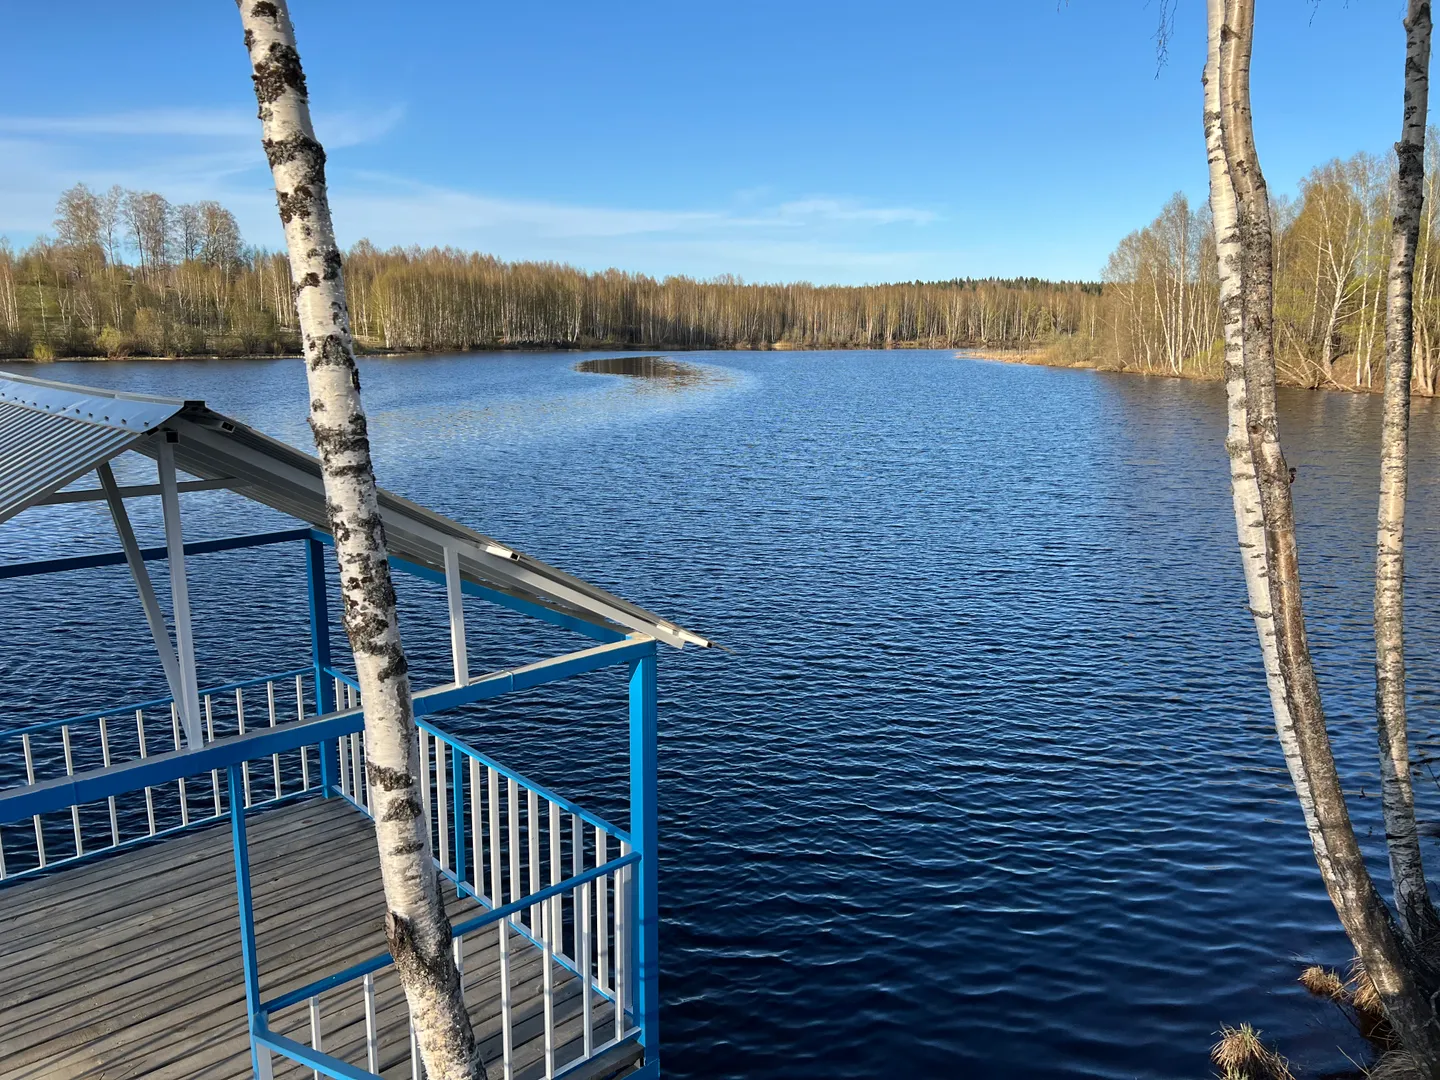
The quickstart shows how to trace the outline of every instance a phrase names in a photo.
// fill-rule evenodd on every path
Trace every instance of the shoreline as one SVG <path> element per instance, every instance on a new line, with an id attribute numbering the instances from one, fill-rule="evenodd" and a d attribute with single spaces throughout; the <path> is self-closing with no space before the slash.
<path id="1" fill-rule="evenodd" d="M 954 354 L 957 359 L 975 359 L 994 362 L 1046 367 L 1062 370 L 1081 370 L 1109 374 L 1168 379 L 1219 384 L 1224 382 L 1221 377 L 1191 372 L 1180 372 L 1149 370 L 1139 368 L 1103 366 L 1090 361 L 1060 362 L 1053 358 L 1053 348 L 1044 346 L 1033 350 L 1016 350 L 991 347 L 957 349 Z M 1334 382 L 1318 386 L 1281 379 L 1276 384 L 1282 387 L 1317 391 L 1362 394 L 1383 394 L 1383 379 L 1370 386 Z M 1427 394 L 1419 388 L 1412 386 L 1412 396 L 1420 398 L 1440 398 L 1440 392 Z"/>
<path id="2" fill-rule="evenodd" d="M 605 345 L 548 345 L 512 344 L 448 350 L 409 350 L 357 349 L 357 358 L 397 359 L 496 352 L 537 353 L 619 353 L 762 352 L 951 351 L 953 358 L 1133 376 L 1213 383 L 1222 383 L 1221 377 L 1197 373 L 1108 366 L 1085 360 L 1060 362 L 1052 345 L 1021 349 L 992 346 L 937 346 L 919 342 L 892 342 L 882 346 L 856 345 L 797 345 L 785 342 L 759 344 L 684 346 Z M 138 362 L 303 360 L 299 352 L 251 354 L 199 354 L 152 356 L 72 356 L 38 359 L 27 357 L 0 357 L 0 364 L 18 364 L 42 367 L 57 363 L 119 363 Z M 1337 383 L 1315 386 L 1281 379 L 1278 385 L 1300 389 L 1363 394 L 1383 394 L 1383 380 L 1371 386 Z M 1429 394 L 1414 386 L 1412 396 L 1423 398 L 1440 398 L 1440 388 Z"/>
<path id="3" fill-rule="evenodd" d="M 462 355 L 493 352 L 575 353 L 604 352 L 649 354 L 699 352 L 815 352 L 956 350 L 969 351 L 970 347 L 914 341 L 893 341 L 882 345 L 859 344 L 799 344 L 782 342 L 696 345 L 614 344 L 609 343 L 563 344 L 488 344 L 480 347 L 433 349 L 390 349 L 357 347 L 356 354 L 359 358 L 394 358 Z M 259 360 L 303 359 L 299 352 L 234 354 L 204 353 L 187 354 L 106 356 L 100 355 L 77 355 L 38 359 L 31 357 L 0 357 L 0 363 L 43 365 L 55 363 L 124 363 L 132 361 Z M 983 358 L 1002 359 L 997 350 L 996 356 Z"/>

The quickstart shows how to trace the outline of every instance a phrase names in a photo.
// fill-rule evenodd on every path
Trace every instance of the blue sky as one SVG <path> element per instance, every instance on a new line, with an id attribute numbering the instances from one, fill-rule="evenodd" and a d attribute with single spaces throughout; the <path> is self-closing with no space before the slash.
<path id="1" fill-rule="evenodd" d="M 1179 0 L 1168 64 L 1156 75 L 1157 0 L 891 0 L 886 5 L 838 0 L 546 2 L 291 0 L 320 136 L 329 151 L 332 200 L 341 243 L 452 245 L 515 259 L 548 259 L 651 273 L 848 283 L 995 274 L 1095 278 L 1118 238 L 1149 220 L 1173 191 L 1206 197 L 1199 78 L 1204 56 L 1204 0 Z M 0 110 L 0 232 L 21 244 L 49 229 L 56 195 L 76 180 L 157 190 L 176 202 L 215 197 L 236 211 L 248 241 L 278 248 L 282 240 L 262 153 L 236 11 L 228 0 L 160 0 L 139 6 L 72 0 L 7 9 L 4 106 Z M 1271 188 L 1287 192 L 1312 165 L 1361 150 L 1385 154 L 1399 131 L 1402 0 L 1264 0 L 1259 15 L 1254 75 L 1256 129 Z"/>

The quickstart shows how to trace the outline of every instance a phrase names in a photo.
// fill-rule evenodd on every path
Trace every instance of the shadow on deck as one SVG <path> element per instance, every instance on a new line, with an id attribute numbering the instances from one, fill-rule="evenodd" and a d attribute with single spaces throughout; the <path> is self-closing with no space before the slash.
<path id="1" fill-rule="evenodd" d="M 252 1076 L 230 831 L 222 825 L 0 890 L 0 1080 L 47 1080 L 143 1076 L 160 1080 L 238 1080 Z M 247 818 L 262 997 L 272 998 L 385 951 L 382 892 L 372 822 L 345 800 L 311 799 Z M 511 978 L 515 1080 L 544 1076 L 542 954 L 535 946 L 511 934 Z M 498 932 L 468 941 L 462 969 L 467 1002 L 492 1079 L 502 1076 Z M 378 973 L 375 988 L 382 1076 L 411 1078 L 407 1015 L 393 968 Z M 358 989 L 351 1003 L 327 997 L 321 1027 L 324 1050 L 348 1061 L 365 1061 L 364 1004 Z M 583 1027 L 580 979 L 556 963 L 553 968 L 557 1068 L 579 1056 Z M 605 1077 L 628 1071 L 640 1052 L 631 1044 L 595 1060 L 568 1077 Z M 271 1030 L 310 1044 L 309 1010 L 303 1003 L 271 1016 Z M 592 1017 L 597 1045 L 614 1029 L 611 1002 L 591 992 Z M 444 885 L 452 921 L 484 910 Z M 311 1077 L 311 1070 L 277 1060 L 276 1078 Z"/>

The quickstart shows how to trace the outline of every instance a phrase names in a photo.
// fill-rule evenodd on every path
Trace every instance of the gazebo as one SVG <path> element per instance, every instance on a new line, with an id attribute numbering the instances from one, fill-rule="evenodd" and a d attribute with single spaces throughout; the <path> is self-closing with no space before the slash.
<path id="1" fill-rule="evenodd" d="M 383 906 L 368 799 L 359 687 L 332 658 L 324 549 L 329 540 L 319 462 L 203 404 L 0 374 L 0 523 L 34 506 L 93 500 L 107 505 L 120 550 L 0 565 L 1 579 L 127 566 L 169 691 L 163 698 L 110 704 L 98 685 L 94 711 L 0 730 L 0 764 L 17 782 L 0 793 L 0 1077 L 262 1077 L 421 1077 L 413 1030 L 381 929 Z M 392 567 L 445 587 L 453 679 L 415 691 L 430 839 L 447 892 L 467 1004 L 492 1078 L 659 1076 L 656 818 L 656 646 L 711 645 L 704 637 L 397 495 L 380 492 Z M 511 769 L 443 727 L 439 713 L 606 667 L 621 669 L 629 689 L 629 820 L 623 828 Z M 217 686 L 198 686 L 187 561 L 204 554 L 255 548 L 298 551 L 306 570 L 310 650 L 285 671 Z M 539 662 L 475 675 L 466 656 L 465 598 L 479 598 L 590 639 L 585 647 Z M 186 542 L 180 513 L 186 492 L 224 489 L 296 519 L 292 529 Z M 165 545 L 140 548 L 125 503 L 159 497 Z M 120 486 L 109 463 L 127 453 L 155 461 L 156 483 Z M 165 563 L 172 611 L 164 612 L 146 564 Z"/>

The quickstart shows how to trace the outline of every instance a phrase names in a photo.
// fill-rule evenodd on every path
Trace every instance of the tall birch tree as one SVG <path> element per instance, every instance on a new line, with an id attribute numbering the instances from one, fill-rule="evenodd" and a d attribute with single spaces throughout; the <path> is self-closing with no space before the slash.
<path id="1" fill-rule="evenodd" d="M 444 910 L 422 808 L 419 749 L 405 654 L 402 647 L 352 339 L 341 259 L 334 236 L 326 188 L 324 152 L 312 129 L 306 85 L 286 0 L 237 0 L 252 68 L 264 149 L 272 170 L 287 246 L 310 397 L 309 418 L 321 466 L 340 576 L 346 629 L 355 660 L 364 708 L 366 766 L 387 907 L 386 932 L 394 962 L 406 994 L 428 1076 L 438 1080 L 472 1080 L 483 1073 L 451 948 L 452 932 Z"/>
<path id="2" fill-rule="evenodd" d="M 1385 373 L 1374 612 L 1376 651 L 1376 698 L 1384 817 L 1396 903 L 1404 932 L 1417 947 L 1424 947 L 1440 934 L 1440 920 L 1428 895 L 1416 825 L 1408 746 L 1403 616 L 1404 526 L 1408 471 L 1408 442 L 1414 333 L 1413 312 L 1414 275 L 1424 197 L 1424 166 L 1431 25 L 1430 0 L 1409 0 L 1405 25 L 1407 37 L 1402 132 L 1397 146 L 1397 190 L 1386 298 Z"/>
<path id="3" fill-rule="evenodd" d="M 1419 1074 L 1440 1078 L 1440 1026 L 1427 991 L 1433 982 L 1415 950 L 1408 948 L 1368 873 L 1351 821 L 1335 765 L 1305 630 L 1289 473 L 1281 445 L 1276 407 L 1273 298 L 1274 278 L 1272 222 L 1268 193 L 1256 150 L 1251 117 L 1249 80 L 1254 24 L 1254 0 L 1208 0 L 1222 168 L 1212 166 L 1212 190 L 1220 210 L 1233 198 L 1234 234 L 1223 242 L 1219 273 L 1239 276 L 1238 315 L 1245 410 L 1245 432 L 1258 493 L 1269 611 L 1286 709 L 1276 711 L 1277 728 L 1288 714 L 1303 784 L 1296 787 L 1303 806 L 1310 799 L 1312 847 L 1328 894 L 1385 1007 L 1386 1014 Z M 1243 542 L 1247 525 L 1239 513 L 1243 499 L 1236 493 L 1237 521 Z"/>
<path id="4" fill-rule="evenodd" d="M 1312 793 L 1286 700 L 1268 591 L 1263 514 L 1247 428 L 1240 270 L 1241 251 L 1235 194 L 1229 176 L 1222 139 L 1218 75 L 1220 30 L 1225 0 L 1208 0 L 1209 47 L 1204 75 L 1204 124 L 1210 180 L 1210 202 L 1215 233 L 1227 411 L 1226 449 L 1230 468 L 1232 499 L 1250 610 L 1258 636 L 1278 738 L 1317 858 L 1326 841 L 1316 817 Z"/>

